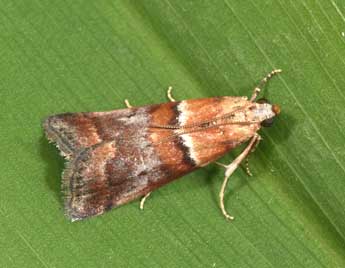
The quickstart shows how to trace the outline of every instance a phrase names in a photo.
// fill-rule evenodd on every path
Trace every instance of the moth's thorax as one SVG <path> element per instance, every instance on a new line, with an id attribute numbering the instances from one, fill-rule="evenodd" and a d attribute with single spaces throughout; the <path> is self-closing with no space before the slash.
<path id="1" fill-rule="evenodd" d="M 159 110 L 153 110 L 150 112 L 151 118 L 151 124 L 163 127 L 157 129 L 153 128 L 150 133 L 150 138 L 154 144 L 158 147 L 158 153 L 163 162 L 176 161 L 177 158 L 182 158 L 185 165 L 179 165 L 179 170 L 183 167 L 190 169 L 190 164 L 193 166 L 203 166 L 213 161 L 241 143 L 253 136 L 260 127 L 260 123 L 269 113 L 264 114 L 263 110 L 268 109 L 268 107 L 248 101 L 247 97 L 217 97 L 219 98 L 199 99 L 189 100 L 173 103 L 162 104 L 159 108 L 160 113 L 159 117 L 154 114 Z M 165 117 L 162 116 L 164 110 Z"/>
<path id="2" fill-rule="evenodd" d="M 273 117 L 275 116 L 275 113 L 273 112 L 272 105 L 267 103 L 259 104 L 261 103 L 252 103 L 254 104 L 250 107 L 248 113 L 247 111 L 248 116 L 248 119 L 254 122 L 260 122 Z"/>

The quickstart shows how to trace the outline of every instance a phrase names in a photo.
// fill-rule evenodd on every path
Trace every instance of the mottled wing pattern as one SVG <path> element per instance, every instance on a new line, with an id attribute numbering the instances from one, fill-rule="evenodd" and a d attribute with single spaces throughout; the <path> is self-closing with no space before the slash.
<path id="1" fill-rule="evenodd" d="M 55 143 L 69 161 L 63 175 L 63 191 L 65 195 L 65 204 L 66 214 L 73 220 L 81 219 L 87 217 L 100 214 L 106 210 L 123 203 L 127 200 L 132 200 L 146 191 L 149 180 L 165 179 L 160 169 L 161 164 L 148 139 L 147 128 L 149 122 L 148 107 L 137 108 L 95 113 L 83 113 L 63 114 L 50 117 L 43 123 L 48 139 Z"/>

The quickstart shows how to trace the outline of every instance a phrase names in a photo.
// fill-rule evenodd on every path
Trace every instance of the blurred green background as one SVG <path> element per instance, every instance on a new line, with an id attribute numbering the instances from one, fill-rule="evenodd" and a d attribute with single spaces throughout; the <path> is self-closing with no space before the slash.
<path id="1" fill-rule="evenodd" d="M 107 0 L 94 1 L 2 0 L 0 4 L 0 164 L 0 267 L 345 267 L 345 91 L 345 6 L 342 0 L 263 1 L 245 0 L 188 1 L 184 0 L 131 1 Z M 128 98 L 133 106 L 166 102 L 165 90 L 171 84 L 176 99 L 232 95 L 249 96 L 253 88 L 263 76 L 274 68 L 281 68 L 284 72 L 270 82 L 263 94 L 273 102 L 280 104 L 283 110 L 274 126 L 261 132 L 264 139 L 250 160 L 253 177 L 249 177 L 239 168 L 232 177 L 226 195 L 225 205 L 236 218 L 231 224 L 223 219 L 217 200 L 224 170 L 211 165 L 154 192 L 147 201 L 145 211 L 140 211 L 136 201 L 101 216 L 72 224 L 64 217 L 60 189 L 60 178 L 64 163 L 56 148 L 44 139 L 41 123 L 44 118 L 55 113 L 110 110 L 124 107 L 123 99 Z M 230 162 L 239 150 L 224 158 L 223 163 Z"/>

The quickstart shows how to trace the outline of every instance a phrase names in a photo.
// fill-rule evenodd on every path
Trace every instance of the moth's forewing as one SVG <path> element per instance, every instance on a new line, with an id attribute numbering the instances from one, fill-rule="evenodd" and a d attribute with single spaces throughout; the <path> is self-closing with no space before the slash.
<path id="1" fill-rule="evenodd" d="M 65 205 L 66 213 L 72 220 L 76 220 L 101 214 L 105 211 L 138 198 L 165 184 L 215 160 L 239 144 L 249 139 L 260 127 L 259 123 L 242 124 L 240 121 L 248 120 L 249 107 L 252 103 L 244 97 L 222 97 L 216 98 L 199 99 L 153 105 L 136 108 L 117 110 L 109 112 L 63 114 L 50 117 L 45 121 L 44 126 L 48 139 L 56 143 L 61 152 L 69 161 L 63 176 L 63 189 L 65 196 Z"/>

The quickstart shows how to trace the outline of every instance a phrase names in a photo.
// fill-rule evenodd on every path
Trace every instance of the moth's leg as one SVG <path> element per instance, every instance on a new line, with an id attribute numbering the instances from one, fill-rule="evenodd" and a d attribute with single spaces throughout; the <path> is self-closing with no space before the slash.
<path id="1" fill-rule="evenodd" d="M 249 176 L 253 176 L 252 172 L 250 171 L 249 162 L 249 158 L 250 154 L 248 154 L 245 160 L 245 166 L 246 172 L 248 175 Z M 255 144 L 253 146 L 252 151 L 251 149 L 250 153 L 253 153 L 262 139 L 263 138 L 259 135 L 258 139 L 257 139 Z"/>
<path id="2" fill-rule="evenodd" d="M 143 210 L 144 208 L 144 204 L 146 200 L 150 195 L 152 192 L 147 193 L 144 197 L 143 196 L 140 202 L 140 209 Z"/>
<path id="3" fill-rule="evenodd" d="M 130 105 L 130 104 L 128 100 L 129 99 L 125 99 L 124 101 L 126 106 L 128 107 L 126 108 L 131 108 L 134 106 Z"/>
<path id="4" fill-rule="evenodd" d="M 259 93 L 260 93 L 261 89 L 268 81 L 269 80 L 275 75 L 282 72 L 282 70 L 280 69 L 276 69 L 272 71 L 263 78 L 260 82 L 254 89 L 253 93 L 250 99 L 250 101 L 254 101 Z"/>
<path id="5" fill-rule="evenodd" d="M 167 90 L 167 96 L 170 101 L 175 102 L 177 101 L 172 97 L 172 89 L 173 89 L 170 85 Z"/>
<path id="6" fill-rule="evenodd" d="M 226 165 L 216 162 L 217 164 L 222 166 L 226 169 L 225 172 L 224 180 L 219 194 L 219 201 L 221 210 L 226 219 L 232 220 L 235 218 L 229 214 L 226 210 L 224 204 L 224 195 L 227 184 L 229 178 L 232 174 L 237 168 L 240 164 L 248 155 L 251 151 L 257 142 L 257 140 L 261 137 L 257 134 L 255 134 L 252 138 L 247 146 L 243 151 L 233 162 L 228 165 Z"/>

